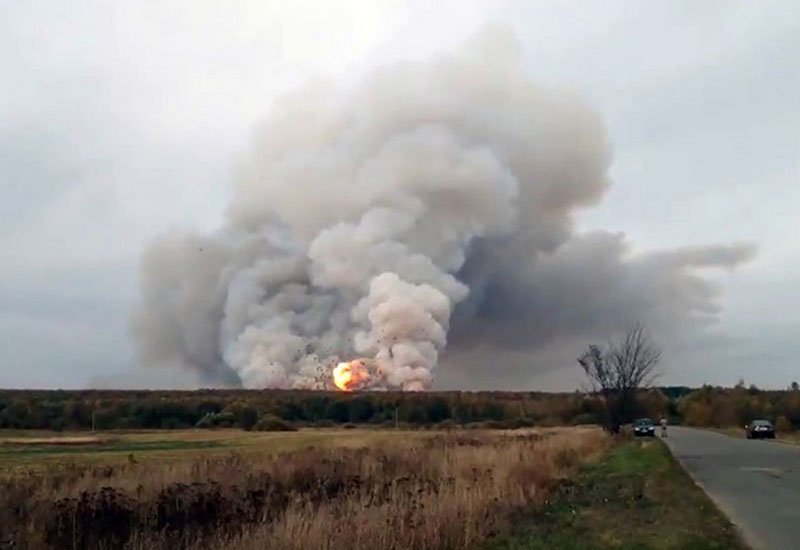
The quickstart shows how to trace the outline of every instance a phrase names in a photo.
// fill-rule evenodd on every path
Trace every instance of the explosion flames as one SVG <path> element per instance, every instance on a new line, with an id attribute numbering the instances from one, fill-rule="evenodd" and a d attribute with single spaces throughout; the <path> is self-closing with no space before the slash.
<path id="1" fill-rule="evenodd" d="M 367 364 L 365 361 L 357 359 L 349 362 L 340 362 L 333 370 L 333 377 L 334 385 L 339 389 L 343 391 L 351 391 L 360 389 L 368 384 L 371 378 Z"/>

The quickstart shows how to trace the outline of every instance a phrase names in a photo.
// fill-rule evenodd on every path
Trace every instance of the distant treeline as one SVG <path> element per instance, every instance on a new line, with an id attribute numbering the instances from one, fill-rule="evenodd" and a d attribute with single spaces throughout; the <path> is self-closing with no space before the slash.
<path id="1" fill-rule="evenodd" d="M 800 385 L 795 381 L 787 391 L 767 391 L 758 389 L 754 386 L 747 387 L 741 381 L 735 388 L 720 388 L 705 386 L 685 396 L 678 402 L 678 411 L 685 424 L 703 427 L 727 427 L 734 426 L 741 427 L 755 419 L 766 419 L 771 421 L 779 432 L 800 430 Z"/>
<path id="2" fill-rule="evenodd" d="M 479 423 L 488 427 L 513 427 L 600 423 L 604 409 L 598 398 L 578 393 L 496 392 L 370 392 L 358 393 L 264 390 L 134 391 L 85 390 L 81 391 L 0 390 L 0 428 L 67 430 L 110 429 L 173 429 L 195 427 L 230 427 L 276 429 L 298 426 L 325 426 L 349 424 L 371 424 L 389 426 L 418 426 L 442 424 L 474 425 Z M 643 393 L 640 413 L 654 416 L 667 407 L 668 400 L 660 391 Z"/>
<path id="3" fill-rule="evenodd" d="M 267 390 L 129 391 L 90 390 L 74 391 L 0 390 L 0 429 L 98 430 L 117 429 L 172 429 L 196 427 L 238 427 L 246 429 L 290 429 L 303 426 L 327 426 L 355 424 L 407 427 L 460 425 L 503 428 L 603 423 L 605 410 L 599 397 L 580 393 L 502 392 L 371 392 L 357 393 Z M 781 430 L 800 429 L 800 390 L 765 391 L 739 385 L 735 389 L 668 387 L 639 392 L 636 415 L 656 418 L 666 414 L 672 423 L 719 427 L 745 424 L 754 418 L 770 418 Z"/>

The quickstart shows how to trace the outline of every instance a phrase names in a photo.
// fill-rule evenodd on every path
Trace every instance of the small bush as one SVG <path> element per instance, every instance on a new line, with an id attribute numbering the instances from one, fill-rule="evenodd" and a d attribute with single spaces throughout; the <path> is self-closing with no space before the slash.
<path id="1" fill-rule="evenodd" d="M 494 421 L 493 424 L 503 429 L 515 429 L 528 428 L 536 426 L 535 420 L 525 417 L 520 417 L 502 421 Z"/>
<path id="2" fill-rule="evenodd" d="M 601 423 L 595 414 L 591 413 L 583 413 L 578 415 L 573 419 L 572 423 L 575 425 L 600 425 Z"/>
<path id="3" fill-rule="evenodd" d="M 784 416 L 779 416 L 775 422 L 775 430 L 779 433 L 792 431 L 793 428 L 791 422 Z"/>
<path id="4" fill-rule="evenodd" d="M 258 412 L 254 408 L 250 407 L 243 407 L 239 412 L 237 416 L 237 423 L 242 429 L 247 430 L 252 429 L 258 420 Z"/>
<path id="5" fill-rule="evenodd" d="M 196 423 L 195 427 L 200 428 L 232 427 L 236 419 L 232 413 L 226 412 L 221 413 L 207 413 Z"/>
<path id="6" fill-rule="evenodd" d="M 490 420 L 482 423 L 482 427 L 485 429 L 490 429 L 494 430 L 499 429 L 507 429 L 508 425 L 505 421 L 494 420 Z"/>
<path id="7" fill-rule="evenodd" d="M 454 429 L 458 427 L 456 423 L 452 419 L 449 419 L 438 422 L 435 426 L 435 429 L 440 430 L 445 430 L 449 431 Z"/>
<path id="8" fill-rule="evenodd" d="M 557 427 L 561 425 L 560 421 L 558 419 L 554 418 L 549 418 L 549 417 L 541 420 L 538 424 L 538 426 L 543 427 Z"/>
<path id="9" fill-rule="evenodd" d="M 417 430 L 420 426 L 412 424 L 405 422 L 401 421 L 397 423 L 397 428 L 403 430 Z"/>
<path id="10" fill-rule="evenodd" d="M 274 415 L 268 414 L 260 418 L 257 423 L 252 428 L 257 431 L 296 431 L 296 428 L 287 422 Z"/>

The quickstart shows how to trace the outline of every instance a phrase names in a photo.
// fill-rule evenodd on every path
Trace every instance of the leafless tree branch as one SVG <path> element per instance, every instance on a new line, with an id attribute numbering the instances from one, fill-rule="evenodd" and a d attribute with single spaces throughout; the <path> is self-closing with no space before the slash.
<path id="1" fill-rule="evenodd" d="M 651 340 L 642 323 L 638 323 L 618 342 L 611 342 L 604 348 L 594 344 L 589 345 L 588 349 L 577 359 L 585 374 L 593 391 L 604 399 L 608 415 L 606 428 L 617 434 L 622 424 L 631 420 L 636 408 L 636 394 L 638 390 L 652 386 L 659 374 L 658 367 L 661 357 L 661 351 Z"/>

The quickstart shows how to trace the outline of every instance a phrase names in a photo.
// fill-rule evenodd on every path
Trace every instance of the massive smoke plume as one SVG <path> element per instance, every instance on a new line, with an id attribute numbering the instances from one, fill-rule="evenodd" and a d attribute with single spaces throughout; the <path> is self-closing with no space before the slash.
<path id="1" fill-rule="evenodd" d="M 717 286 L 697 272 L 704 267 L 732 267 L 752 254 L 746 245 L 712 246 L 630 256 L 623 236 L 604 232 L 578 233 L 572 228 L 575 211 L 599 202 L 608 187 L 609 148 L 602 119 L 571 93 L 538 87 L 522 69 L 520 52 L 512 36 L 497 30 L 485 33 L 454 54 L 430 62 L 397 64 L 374 71 L 354 89 L 340 90 L 315 83 L 276 102 L 239 174 L 223 227 L 211 234 L 169 232 L 153 243 L 141 258 L 143 302 L 132 323 L 143 364 L 180 367 L 200 372 L 205 383 L 284 388 L 327 386 L 333 365 L 342 360 L 369 358 L 380 367 L 375 386 L 409 389 L 429 388 L 443 358 L 449 385 L 460 385 L 466 376 L 499 377 L 523 364 L 543 370 L 555 366 L 542 362 L 553 349 L 574 357 L 577 338 L 603 336 L 640 319 L 656 330 L 691 329 L 716 313 Z"/>

